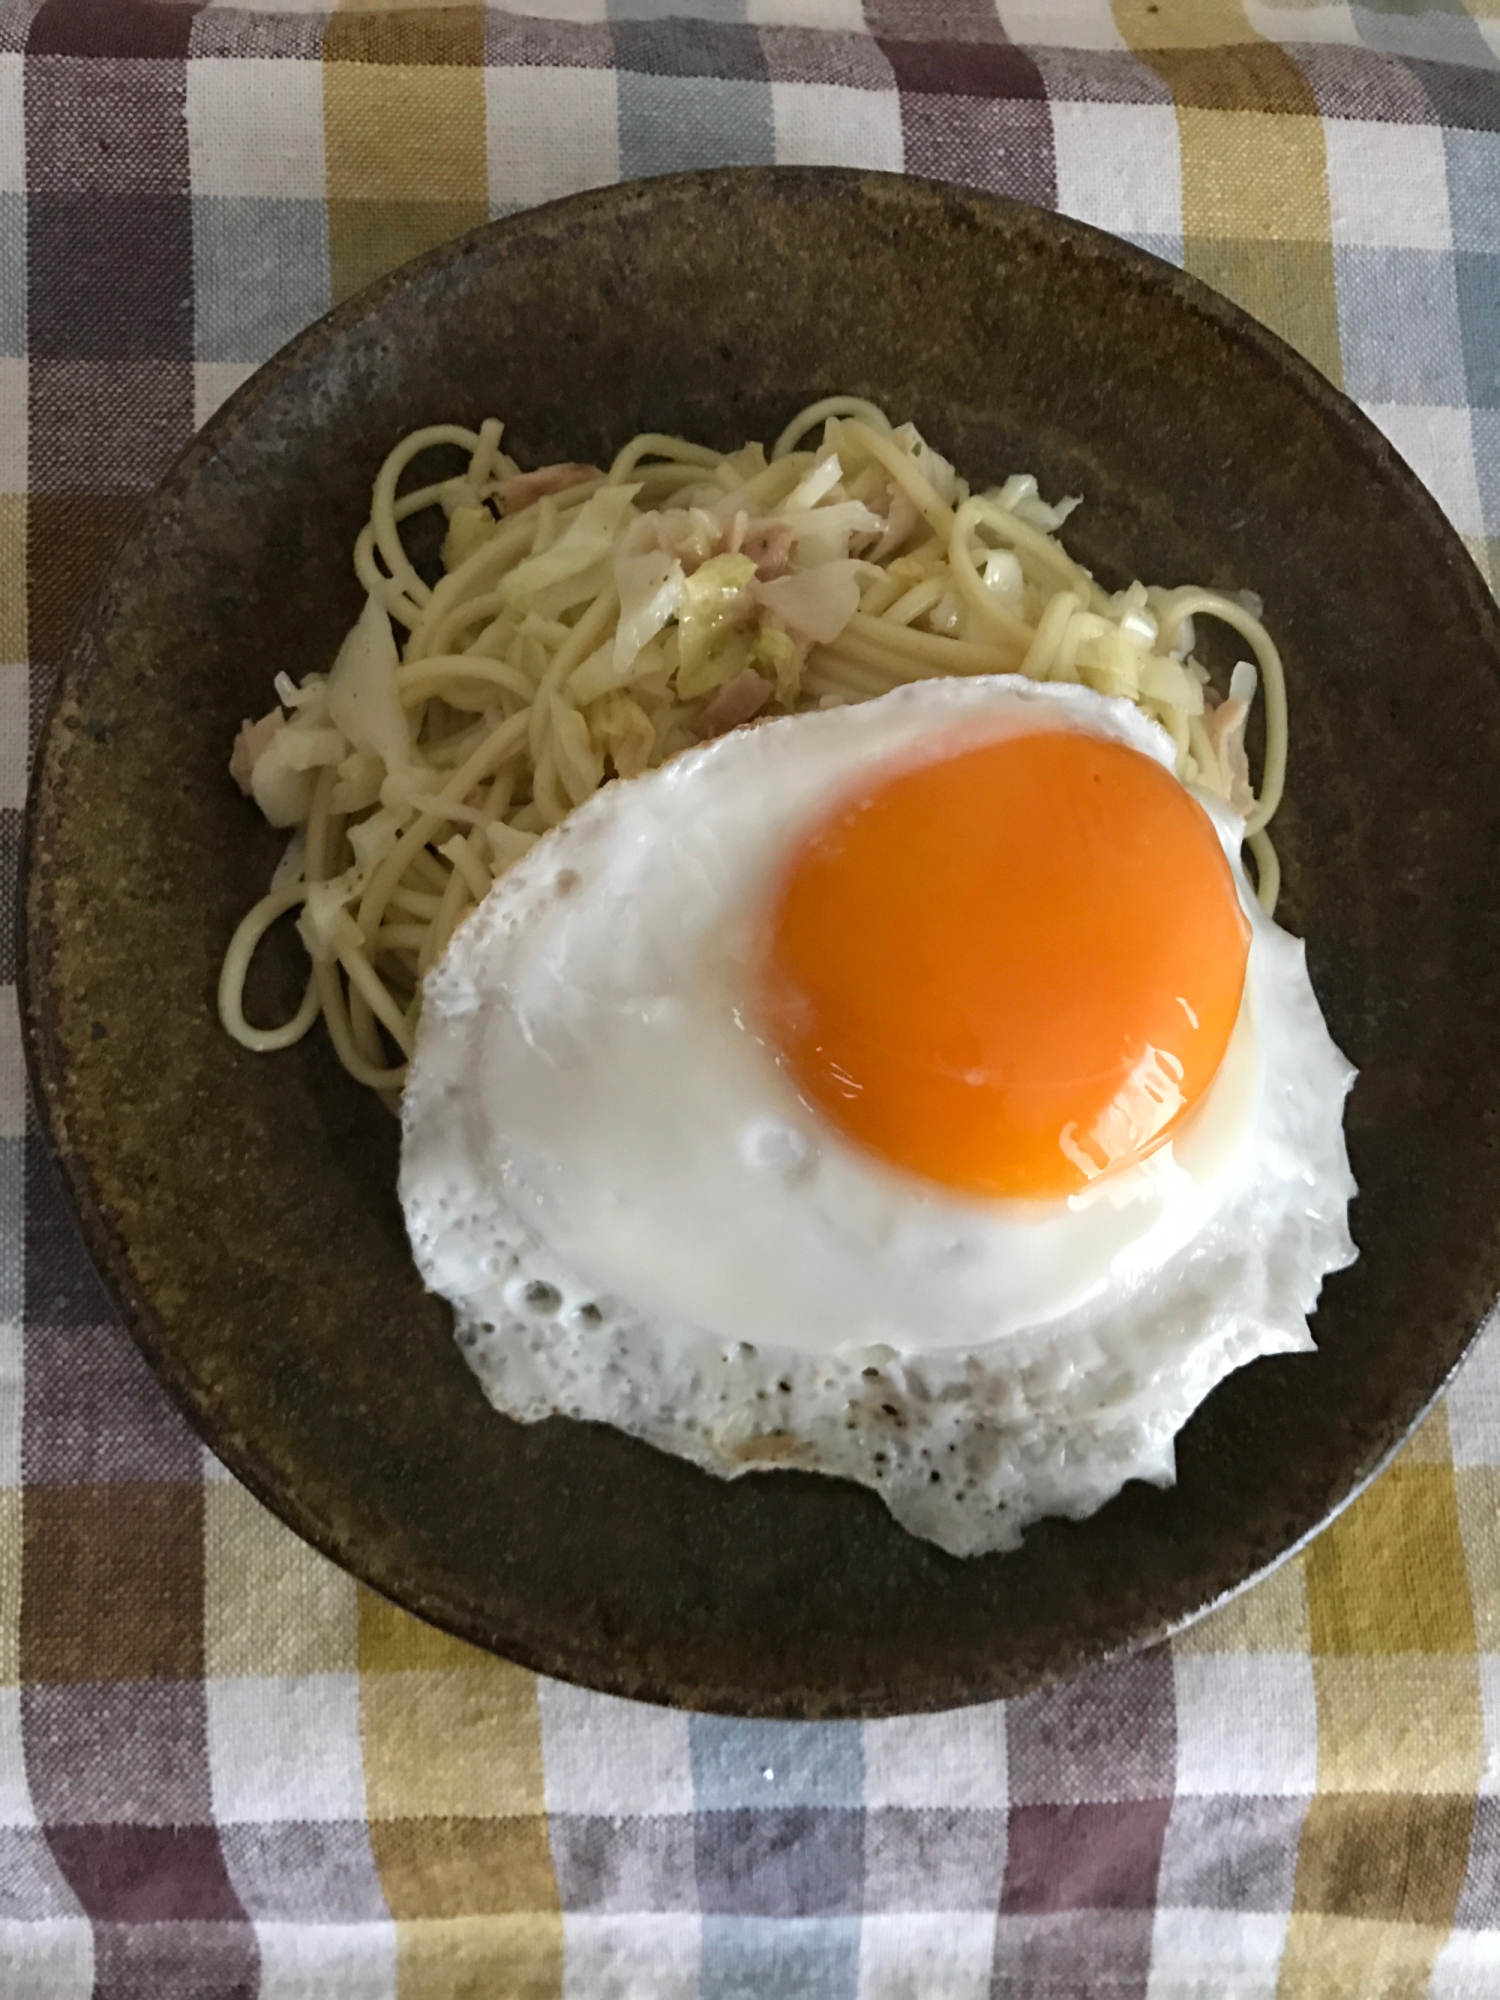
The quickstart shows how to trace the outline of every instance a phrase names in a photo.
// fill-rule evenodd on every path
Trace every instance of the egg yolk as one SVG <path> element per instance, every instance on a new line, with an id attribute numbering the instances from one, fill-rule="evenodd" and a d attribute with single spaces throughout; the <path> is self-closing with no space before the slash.
<path id="1" fill-rule="evenodd" d="M 1222 846 L 1210 818 L 1169 771 L 1134 748 L 1071 731 L 1048 730 L 969 745 L 879 776 L 829 811 L 799 844 L 773 898 L 760 971 L 757 1025 L 778 1050 L 798 1089 L 848 1138 L 897 1167 L 971 1196 L 1056 1198 L 1142 1158 L 1164 1142 L 1215 1076 L 1241 1006 L 1250 932 Z"/>

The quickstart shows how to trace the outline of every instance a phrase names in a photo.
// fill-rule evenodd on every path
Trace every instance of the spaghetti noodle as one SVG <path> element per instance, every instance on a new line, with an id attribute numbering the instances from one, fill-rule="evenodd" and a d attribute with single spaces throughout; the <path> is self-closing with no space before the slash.
<path id="1" fill-rule="evenodd" d="M 1280 655 L 1250 603 L 1194 587 L 1105 592 L 1056 537 L 1075 500 L 1048 507 L 1026 475 L 977 494 L 919 434 L 861 399 L 831 396 L 798 414 L 767 453 L 758 443 L 727 454 L 659 433 L 632 438 L 607 470 L 567 463 L 524 473 L 501 449 L 501 424 L 431 426 L 402 439 L 381 467 L 353 561 L 368 602 L 329 673 L 277 679 L 278 706 L 240 731 L 230 769 L 272 822 L 293 832 L 268 893 L 241 920 L 224 959 L 217 998 L 224 1028 L 247 1049 L 290 1047 L 322 1016 L 344 1067 L 394 1103 L 411 1051 L 424 978 L 466 915 L 531 844 L 611 777 L 627 778 L 754 716 L 857 703 L 921 676 L 1000 673 L 1075 682 L 1133 701 L 1172 735 L 1179 777 L 1226 800 L 1243 814 L 1263 905 L 1273 909 L 1280 873 L 1267 831 L 1283 786 L 1288 728 Z M 293 910 L 312 965 L 304 1001 L 283 1026 L 256 1028 L 244 1015 L 245 976 L 265 932 Z M 1195 622 L 1223 621 L 1252 653 L 1221 694 L 1192 655 Z M 410 558 L 401 524 L 428 508 L 446 516 L 442 578 L 428 584 Z M 463 474 L 399 492 L 411 461 L 435 445 L 468 453 Z M 1265 692 L 1265 755 L 1258 794 L 1251 790 L 1244 727 L 1258 684 Z"/>

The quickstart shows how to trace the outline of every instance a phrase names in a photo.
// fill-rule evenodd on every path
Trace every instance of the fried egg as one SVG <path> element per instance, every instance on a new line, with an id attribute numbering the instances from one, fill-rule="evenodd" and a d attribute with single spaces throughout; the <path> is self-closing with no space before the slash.
<path id="1" fill-rule="evenodd" d="M 1326 1030 L 1299 944 L 1261 912 L 1240 866 L 1241 821 L 1176 780 L 1168 736 L 1128 702 L 1008 676 L 920 681 L 864 704 L 770 721 L 686 752 L 658 771 L 607 786 L 543 839 L 488 894 L 429 977 L 403 1105 L 402 1204 L 422 1277 L 454 1305 L 459 1342 L 493 1405 L 523 1422 L 558 1413 L 609 1423 L 724 1476 L 787 1466 L 847 1477 L 874 1489 L 904 1527 L 959 1555 L 1012 1547 L 1036 1517 L 1089 1514 L 1132 1477 L 1171 1482 L 1176 1431 L 1226 1373 L 1264 1354 L 1303 1351 L 1323 1277 L 1353 1260 L 1342 1108 L 1353 1073 Z"/>

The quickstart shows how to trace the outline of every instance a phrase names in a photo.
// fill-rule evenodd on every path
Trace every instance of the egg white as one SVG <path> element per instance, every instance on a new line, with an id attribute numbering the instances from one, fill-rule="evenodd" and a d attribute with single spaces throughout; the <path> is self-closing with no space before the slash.
<path id="1" fill-rule="evenodd" d="M 1208 799 L 1253 930 L 1244 1004 L 1227 1059 L 1180 1134 L 1141 1166 L 1058 1202 L 973 1202 L 894 1170 L 844 1139 L 802 1101 L 744 1013 L 756 921 L 789 845 L 861 771 L 935 751 L 951 740 L 1066 726 L 1124 742 L 1170 766 L 1169 739 L 1133 707 L 1077 687 L 992 677 L 915 683 L 874 702 L 741 730 L 591 799 L 497 884 L 430 976 L 405 1096 L 401 1192 L 414 1253 L 426 1282 L 454 1303 L 460 1342 L 493 1404 L 523 1421 L 559 1413 L 609 1422 L 724 1475 L 780 1464 L 845 1475 L 875 1488 L 905 1526 L 958 1554 L 1011 1546 L 1036 1516 L 1090 1513 L 1131 1476 L 1170 1481 L 1175 1431 L 1220 1378 L 1255 1356 L 1310 1347 L 1307 1321 L 1325 1274 L 1352 1260 L 1342 1105 L 1353 1074 L 1324 1027 L 1299 945 L 1259 911 L 1238 864 L 1239 822 Z"/>

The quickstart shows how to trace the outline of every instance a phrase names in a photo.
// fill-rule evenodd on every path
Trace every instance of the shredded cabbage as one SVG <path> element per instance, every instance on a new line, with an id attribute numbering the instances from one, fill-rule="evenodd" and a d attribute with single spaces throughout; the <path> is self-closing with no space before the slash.
<path id="1" fill-rule="evenodd" d="M 290 676 L 283 671 L 278 671 L 274 678 L 274 685 L 278 700 L 283 708 L 294 711 L 306 708 L 314 712 L 321 712 L 326 704 L 328 676 L 317 673 L 309 674 L 301 684 L 293 682 Z"/>
<path id="2" fill-rule="evenodd" d="M 352 877 L 360 886 L 392 849 L 411 816 L 410 808 L 382 806 L 377 812 L 347 829 L 347 838 L 356 858 L 356 865 Z"/>
<path id="3" fill-rule="evenodd" d="M 678 699 L 683 702 L 693 702 L 711 693 L 751 664 L 755 641 L 749 634 L 729 627 L 720 633 L 706 649 L 689 660 L 679 662 L 674 683 Z"/>
<path id="4" fill-rule="evenodd" d="M 648 766 L 655 743 L 656 731 L 651 717 L 641 705 L 626 692 L 608 693 L 593 704 L 589 712 L 590 738 L 600 756 L 609 758 L 618 776 L 625 778 L 636 776 Z"/>
<path id="5" fill-rule="evenodd" d="M 273 825 L 297 830 L 276 871 L 278 903 L 247 915 L 228 958 L 220 1007 L 227 1030 L 250 1047 L 288 1046 L 326 1004 L 339 1053 L 360 1080 L 390 1092 L 402 1076 L 380 1034 L 407 1051 L 425 977 L 469 907 L 537 838 L 611 777 L 628 779 L 701 740 L 773 710 L 792 715 L 859 701 L 923 674 L 1006 671 L 1080 683 L 1138 703 L 1173 735 L 1179 777 L 1221 795 L 1248 818 L 1268 908 L 1277 874 L 1263 833 L 1281 791 L 1286 733 L 1281 667 L 1252 595 L 1134 585 L 1108 596 L 1051 536 L 1078 501 L 1048 505 L 1025 474 L 985 493 L 991 509 L 963 509 L 969 486 L 910 423 L 897 429 L 847 400 L 886 442 L 877 453 L 864 433 L 828 410 L 820 449 L 796 450 L 796 423 L 772 460 L 758 444 L 724 456 L 673 439 L 637 438 L 614 475 L 572 460 L 522 472 L 499 451 L 500 425 L 432 427 L 402 442 L 383 468 L 354 564 L 370 595 L 328 674 L 275 675 L 278 706 L 237 733 L 229 770 Z M 308 886 L 300 923 L 309 951 L 360 988 L 358 1008 L 325 981 L 282 1030 L 254 1030 L 242 1017 L 243 964 L 303 878 L 310 846 L 343 872 Z M 446 522 L 441 614 L 426 611 L 425 585 L 402 551 L 396 486 L 415 452 L 435 443 L 465 450 L 468 469 L 434 490 Z M 1267 680 L 1265 771 L 1259 800 L 1251 785 L 1244 736 L 1257 670 L 1241 663 L 1221 699 L 1193 654 L 1193 613 L 1227 622 L 1253 649 Z M 954 514 L 924 513 L 902 482 L 919 478 Z M 400 872 L 388 863 L 419 815 L 430 839 L 402 844 Z M 500 559 L 483 554 L 505 521 Z M 399 650 L 393 621 L 412 635 Z"/>
<path id="6" fill-rule="evenodd" d="M 860 578 L 869 566 L 855 559 L 835 560 L 754 586 L 754 593 L 760 604 L 782 621 L 787 628 L 815 643 L 830 643 L 840 634 L 858 609 L 860 598 Z"/>
<path id="7" fill-rule="evenodd" d="M 334 813 L 346 815 L 359 812 L 379 802 L 385 767 L 380 759 L 369 751 L 351 751 L 339 764 L 337 781 L 330 799 L 330 808 Z"/>
<path id="8" fill-rule="evenodd" d="M 892 440 L 909 453 L 917 469 L 947 505 L 956 506 L 968 493 L 967 484 L 959 477 L 954 466 L 924 439 L 913 424 L 907 422 L 892 433 Z"/>
<path id="9" fill-rule="evenodd" d="M 813 465 L 784 502 L 787 511 L 812 510 L 842 479 L 842 465 L 837 453 L 830 453 Z"/>
<path id="10" fill-rule="evenodd" d="M 800 696 L 803 664 L 802 652 L 788 634 L 770 626 L 764 626 L 757 639 L 752 654 L 753 664 L 769 669 L 774 682 L 776 699 L 790 711 Z"/>
<path id="11" fill-rule="evenodd" d="M 684 603 L 685 576 L 682 563 L 661 548 L 651 553 L 637 556 L 618 555 L 615 560 L 614 575 L 621 604 L 612 652 L 615 669 L 627 671 L 641 650 L 675 617 Z"/>
<path id="12" fill-rule="evenodd" d="M 807 569 L 847 558 L 852 537 L 866 535 L 878 538 L 885 532 L 886 522 L 860 501 L 843 501 L 808 509 L 780 509 L 772 518 L 783 522 L 792 530 L 794 538 L 794 560 L 797 567 Z"/>
<path id="13" fill-rule="evenodd" d="M 522 561 L 502 578 L 498 591 L 503 602 L 516 610 L 528 610 L 544 590 L 613 557 L 616 535 L 632 511 L 639 485 L 604 486 L 580 507 L 553 546 Z"/>
<path id="14" fill-rule="evenodd" d="M 345 755 L 346 743 L 342 732 L 336 727 L 300 728 L 294 723 L 282 732 L 277 747 L 281 761 L 292 771 L 313 771 L 325 765 L 339 763 Z"/>
<path id="15" fill-rule="evenodd" d="M 286 760 L 281 745 L 289 733 L 283 720 L 256 761 L 250 779 L 252 795 L 268 823 L 275 828 L 287 828 L 304 822 L 309 814 L 316 777 L 315 771 L 297 768 Z"/>
<path id="16" fill-rule="evenodd" d="M 1137 648 L 1140 663 L 1138 685 L 1141 693 L 1152 699 L 1177 707 L 1188 717 L 1203 715 L 1205 708 L 1203 685 L 1182 663 Z"/>
<path id="17" fill-rule="evenodd" d="M 713 671 L 713 655 L 723 653 L 728 636 L 752 609 L 751 589 L 756 576 L 755 563 L 744 555 L 726 554 L 710 558 L 684 579 L 682 604 L 677 619 L 678 645 L 677 687 L 680 699 L 689 700 L 717 685 L 728 674 Z M 734 671 L 746 663 L 747 656 L 736 661 Z"/>
<path id="18" fill-rule="evenodd" d="M 402 771 L 410 760 L 411 739 L 395 682 L 399 660 L 388 614 L 372 595 L 339 652 L 327 687 L 329 717 L 353 747 L 373 753 L 391 774 Z"/>
<path id="19" fill-rule="evenodd" d="M 1024 595 L 1024 574 L 1018 557 L 1010 549 L 997 549 L 986 557 L 982 574 L 985 585 L 1001 601 L 1020 601 Z"/>
<path id="20" fill-rule="evenodd" d="M 359 949 L 364 944 L 362 934 L 346 906 L 352 895 L 356 893 L 354 870 L 346 875 L 308 885 L 297 927 L 303 943 L 314 962 L 331 963 L 337 959 L 340 949 Z"/>

